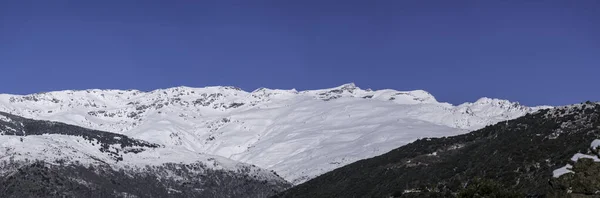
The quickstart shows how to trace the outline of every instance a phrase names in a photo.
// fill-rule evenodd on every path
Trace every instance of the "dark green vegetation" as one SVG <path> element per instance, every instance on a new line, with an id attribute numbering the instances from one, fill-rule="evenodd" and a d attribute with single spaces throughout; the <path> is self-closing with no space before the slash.
<path id="1" fill-rule="evenodd" d="M 158 197 L 162 198 L 175 197 L 267 197 L 281 191 L 290 185 L 285 183 L 261 180 L 250 177 L 247 173 L 208 169 L 203 164 L 168 164 L 158 167 L 147 167 L 142 171 L 133 171 L 115 170 L 108 167 L 79 165 L 73 164 L 57 166 L 38 161 L 29 164 L 11 165 L 19 167 L 14 173 L 0 177 L 0 197 L 12 197 L 16 198 L 29 197 L 115 197 Z"/>
<path id="2" fill-rule="evenodd" d="M 573 165 L 575 174 L 566 174 L 557 179 L 553 177 L 553 171 L 573 162 L 569 160 L 575 153 L 594 154 L 589 144 L 595 139 L 600 138 L 600 105 L 588 102 L 584 104 L 539 111 L 514 120 L 503 122 L 467 134 L 451 137 L 421 139 L 377 157 L 356 162 L 325 174 L 282 193 L 275 197 L 600 197 L 596 192 L 600 187 L 600 165 L 583 158 Z"/>

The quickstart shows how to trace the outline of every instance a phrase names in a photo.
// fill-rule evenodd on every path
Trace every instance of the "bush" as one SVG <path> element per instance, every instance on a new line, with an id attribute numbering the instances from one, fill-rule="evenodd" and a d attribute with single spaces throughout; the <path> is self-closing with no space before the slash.
<path id="1" fill-rule="evenodd" d="M 459 198 L 498 198 L 525 197 L 518 193 L 509 190 L 498 183 L 492 180 L 484 179 L 474 179 L 468 184 L 466 188 L 460 191 L 458 195 Z"/>

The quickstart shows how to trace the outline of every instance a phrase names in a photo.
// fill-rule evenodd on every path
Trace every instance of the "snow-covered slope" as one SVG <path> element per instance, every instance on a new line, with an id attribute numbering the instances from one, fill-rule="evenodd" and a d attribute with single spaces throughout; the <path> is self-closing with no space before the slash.
<path id="1" fill-rule="evenodd" d="M 434 137 L 455 135 L 509 119 L 515 118 L 544 107 L 531 108 L 504 100 L 483 98 L 473 103 L 467 103 L 456 106 L 438 102 L 435 97 L 425 91 L 363 90 L 351 83 L 334 88 L 308 91 L 261 89 L 249 92 L 233 87 L 209 87 L 201 88 L 179 87 L 145 92 L 134 90 L 95 90 L 50 92 L 30 95 L 0 95 L 0 110 L 29 118 L 58 121 L 94 129 L 117 133 L 182 150 L 216 155 L 274 170 L 286 179 L 296 184 L 303 182 L 318 175 L 358 160 L 379 155 L 422 137 Z"/>
<path id="2" fill-rule="evenodd" d="M 243 169 L 252 170 L 248 173 L 256 178 L 261 178 L 267 180 L 278 180 L 277 176 L 270 171 L 262 170 L 252 165 L 238 162 L 224 157 L 200 153 L 175 147 L 170 147 L 141 140 L 133 139 L 124 135 L 92 130 L 80 127 L 68 125 L 62 123 L 27 119 L 0 112 L 0 148 L 4 148 L 0 153 L 0 161 L 6 160 L 17 161 L 33 161 L 37 160 L 52 163 L 62 162 L 89 165 L 108 165 L 115 169 L 145 168 L 147 166 L 161 166 L 167 163 L 186 164 L 202 163 L 206 168 L 217 170 L 237 171 Z"/>
<path id="3" fill-rule="evenodd" d="M 162 145 L 136 139 L 120 134 L 88 129 L 63 123 L 28 119 L 5 113 L 0 111 L 0 182 L 2 186 L 11 186 L 10 190 L 0 192 L 0 197 L 38 197 L 42 196 L 63 197 L 81 197 L 91 193 L 100 193 L 104 197 L 241 197 L 268 197 L 289 187 L 289 183 L 272 171 L 259 168 L 254 165 L 243 163 L 222 157 L 199 153 L 181 148 Z M 23 181 L 39 181 L 31 183 L 23 183 Z"/>

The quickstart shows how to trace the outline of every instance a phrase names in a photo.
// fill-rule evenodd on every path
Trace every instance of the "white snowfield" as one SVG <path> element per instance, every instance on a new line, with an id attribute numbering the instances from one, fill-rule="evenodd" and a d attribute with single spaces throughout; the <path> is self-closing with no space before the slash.
<path id="1" fill-rule="evenodd" d="M 219 156 L 206 155 L 180 149 L 164 148 L 143 148 L 144 151 L 136 154 L 132 153 L 122 153 L 122 160 L 117 163 L 114 158 L 100 151 L 101 144 L 90 144 L 84 137 L 53 134 L 46 134 L 44 135 L 18 136 L 0 135 L 0 162 L 18 161 L 21 162 L 32 162 L 35 160 L 40 160 L 53 164 L 66 163 L 68 164 L 73 163 L 85 165 L 108 165 L 113 168 L 118 169 L 139 171 L 154 166 L 159 166 L 170 162 L 174 163 L 191 164 L 200 163 L 213 170 L 219 170 L 238 171 L 244 169 L 250 170 L 247 174 L 256 178 L 271 180 L 279 180 L 274 174 L 266 170 Z M 114 151 L 118 149 L 123 149 L 118 145 L 110 145 L 109 150 Z M 12 170 L 7 170 L 1 169 L 0 175 L 14 171 Z M 174 173 L 168 176 L 177 179 Z"/>
<path id="2" fill-rule="evenodd" d="M 56 121 L 125 135 L 163 145 L 174 152 L 157 153 L 166 161 L 184 161 L 196 156 L 183 153 L 202 153 L 219 156 L 273 170 L 292 183 L 299 184 L 326 172 L 359 160 L 379 155 L 420 138 L 457 135 L 508 119 L 516 118 L 544 107 L 527 107 L 505 100 L 482 98 L 473 103 L 466 103 L 456 106 L 439 102 L 430 94 L 424 91 L 362 90 L 351 83 L 334 88 L 308 91 L 261 89 L 249 92 L 233 87 L 210 87 L 200 88 L 180 87 L 144 92 L 133 90 L 103 90 L 61 91 L 27 95 L 0 95 L 0 110 L 29 118 Z"/>

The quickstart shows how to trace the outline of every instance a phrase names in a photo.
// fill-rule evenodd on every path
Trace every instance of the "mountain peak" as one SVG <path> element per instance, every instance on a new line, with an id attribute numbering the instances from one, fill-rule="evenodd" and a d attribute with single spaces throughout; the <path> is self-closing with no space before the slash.
<path id="1" fill-rule="evenodd" d="M 424 90 L 412 90 L 414 91 L 409 91 L 404 93 L 408 93 L 413 96 L 414 96 L 416 100 L 419 100 L 425 102 L 425 101 L 432 102 L 438 102 L 432 94 Z"/>
<path id="2" fill-rule="evenodd" d="M 481 104 L 499 103 L 510 103 L 510 101 L 501 99 L 491 98 L 485 97 L 483 97 L 479 99 L 474 103 Z"/>
<path id="3" fill-rule="evenodd" d="M 337 87 L 337 88 L 344 89 L 354 89 L 359 88 L 354 84 L 356 83 L 350 82 L 352 83 L 347 83 Z"/>

